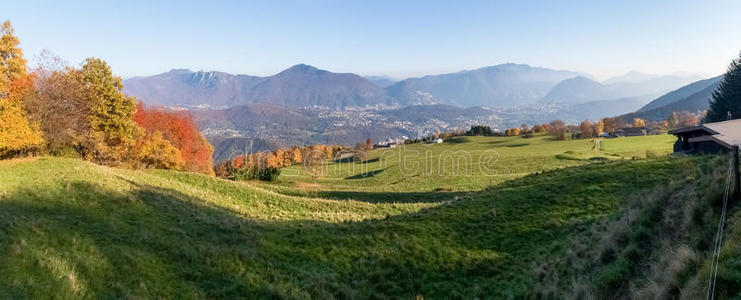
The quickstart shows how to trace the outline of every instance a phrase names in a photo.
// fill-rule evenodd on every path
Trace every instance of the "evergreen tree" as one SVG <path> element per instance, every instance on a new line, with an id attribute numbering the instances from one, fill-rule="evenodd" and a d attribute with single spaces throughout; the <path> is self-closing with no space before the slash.
<path id="1" fill-rule="evenodd" d="M 724 121 L 728 119 L 729 111 L 732 119 L 741 118 L 741 56 L 733 60 L 729 66 L 727 71 L 717 90 L 713 93 L 713 97 L 710 101 L 710 107 L 705 118 L 705 122 L 713 122 Z"/>
<path id="2" fill-rule="evenodd" d="M 23 99 L 33 91 L 33 77 L 26 72 L 26 61 L 23 57 L 18 38 L 14 36 L 14 31 L 9 21 L 5 21 L 0 28 L 0 157 L 6 157 L 35 148 L 41 145 L 43 141 L 38 124 L 32 124 L 27 120 Z"/>

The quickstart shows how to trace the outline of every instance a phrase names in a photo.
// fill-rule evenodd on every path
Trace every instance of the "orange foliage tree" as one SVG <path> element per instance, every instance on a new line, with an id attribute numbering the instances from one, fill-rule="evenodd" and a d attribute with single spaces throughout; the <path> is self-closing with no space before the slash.
<path id="1" fill-rule="evenodd" d="M 137 111 L 133 118 L 138 125 L 145 129 L 148 136 L 152 136 L 156 132 L 161 132 L 162 138 L 170 142 L 174 147 L 180 151 L 181 158 L 184 163 L 183 169 L 189 171 L 199 172 L 213 175 L 212 162 L 213 148 L 203 136 L 198 132 L 192 117 L 188 112 L 174 111 L 168 111 L 163 109 L 148 107 L 139 102 L 137 106 Z"/>
<path id="2" fill-rule="evenodd" d="M 26 61 L 23 57 L 22 50 L 18 47 L 19 41 L 14 35 L 14 31 L 9 21 L 5 21 L 0 28 L 0 157 L 10 156 L 35 149 L 41 145 L 43 141 L 40 128 L 37 124 L 28 121 L 24 107 L 24 98 L 33 91 L 34 77 L 26 72 Z"/>

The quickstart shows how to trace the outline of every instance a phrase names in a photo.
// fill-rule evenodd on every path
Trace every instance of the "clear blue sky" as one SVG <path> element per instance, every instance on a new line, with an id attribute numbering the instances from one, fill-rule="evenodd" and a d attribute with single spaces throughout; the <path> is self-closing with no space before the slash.
<path id="1" fill-rule="evenodd" d="M 320 1 L 171 1 L 1 1 L 0 19 L 11 19 L 29 60 L 46 48 L 74 65 L 91 56 L 101 57 L 110 63 L 116 72 L 124 77 L 156 74 L 176 67 L 256 75 L 271 75 L 297 63 L 305 63 L 336 72 L 353 72 L 364 75 L 387 75 L 402 77 L 451 72 L 508 62 L 525 63 L 537 66 L 586 72 L 601 78 L 636 70 L 649 73 L 664 74 L 680 72 L 720 74 L 741 49 L 741 1 L 597 1 Z"/>

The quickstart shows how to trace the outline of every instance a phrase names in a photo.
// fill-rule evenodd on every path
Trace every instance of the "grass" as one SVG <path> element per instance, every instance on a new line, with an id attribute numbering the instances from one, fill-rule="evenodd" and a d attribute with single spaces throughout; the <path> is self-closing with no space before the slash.
<path id="1" fill-rule="evenodd" d="M 426 193 L 440 188 L 455 187 L 456 191 L 475 191 L 539 171 L 550 170 L 606 160 L 645 158 L 647 153 L 662 156 L 671 152 L 675 137 L 666 135 L 625 138 L 602 139 L 597 150 L 593 139 L 556 141 L 550 136 L 538 136 L 530 138 L 514 137 L 459 137 L 441 144 L 415 144 L 401 147 L 372 151 L 368 156 L 369 163 L 338 161 L 329 162 L 325 177 L 319 179 L 319 186 L 314 191 L 330 191 L 315 194 L 322 197 L 339 192 L 389 192 L 396 193 L 421 192 Z M 313 180 L 300 165 L 284 169 L 277 185 L 272 183 L 265 186 L 279 192 L 290 193 L 301 192 L 301 183 L 309 183 Z"/>
<path id="2" fill-rule="evenodd" d="M 546 137 L 522 138 L 467 137 L 453 143 L 432 146 L 418 145 L 409 148 L 438 158 L 451 151 L 466 150 L 474 157 L 491 149 L 500 154 L 495 169 L 512 171 L 490 177 L 476 169 L 478 162 L 456 165 L 443 161 L 443 175 L 427 171 L 405 174 L 388 151 L 373 151 L 366 170 L 351 162 L 336 162 L 336 170 L 314 185 L 298 166 L 283 172 L 278 183 L 232 182 L 190 173 L 157 170 L 137 171 L 108 168 L 69 158 L 42 158 L 0 162 L 0 251 L 7 254 L 0 256 L 0 298 L 29 297 L 59 297 L 276 298 L 410 298 L 420 296 L 434 298 L 507 298 L 532 296 L 534 292 L 547 290 L 546 282 L 561 288 L 565 283 L 544 277 L 541 265 L 570 258 L 576 240 L 601 243 L 585 236 L 618 215 L 635 196 L 673 182 L 684 169 L 705 165 L 703 158 L 678 158 L 632 159 L 645 156 L 647 150 L 668 154 L 671 138 L 664 136 L 604 140 L 599 151 L 592 149 L 592 140 L 552 141 Z M 426 156 L 405 155 L 405 163 L 422 163 Z M 564 266 L 545 274 L 569 274 Z M 372 171 L 374 176 L 357 176 Z"/>

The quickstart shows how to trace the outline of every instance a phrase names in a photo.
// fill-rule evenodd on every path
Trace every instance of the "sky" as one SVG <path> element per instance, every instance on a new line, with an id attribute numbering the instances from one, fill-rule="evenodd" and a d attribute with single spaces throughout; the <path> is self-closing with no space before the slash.
<path id="1" fill-rule="evenodd" d="M 741 1 L 629 1 L 464 1 L 326 1 L 320 0 L 282 1 L 13 1 L 0 0 L 0 19 L 10 19 L 30 62 L 43 50 L 48 50 L 75 66 L 88 57 L 99 57 L 107 61 L 118 75 L 124 77 L 153 75 L 175 68 L 224 72 L 262 76 L 272 75 L 300 62 L 335 72 L 349 72 L 365 75 L 384 75 L 401 78 L 452 72 L 511 62 L 563 70 L 579 71 L 604 79 L 634 70 L 654 74 L 683 73 L 717 75 L 725 71 L 729 62 L 741 52 Z"/>

